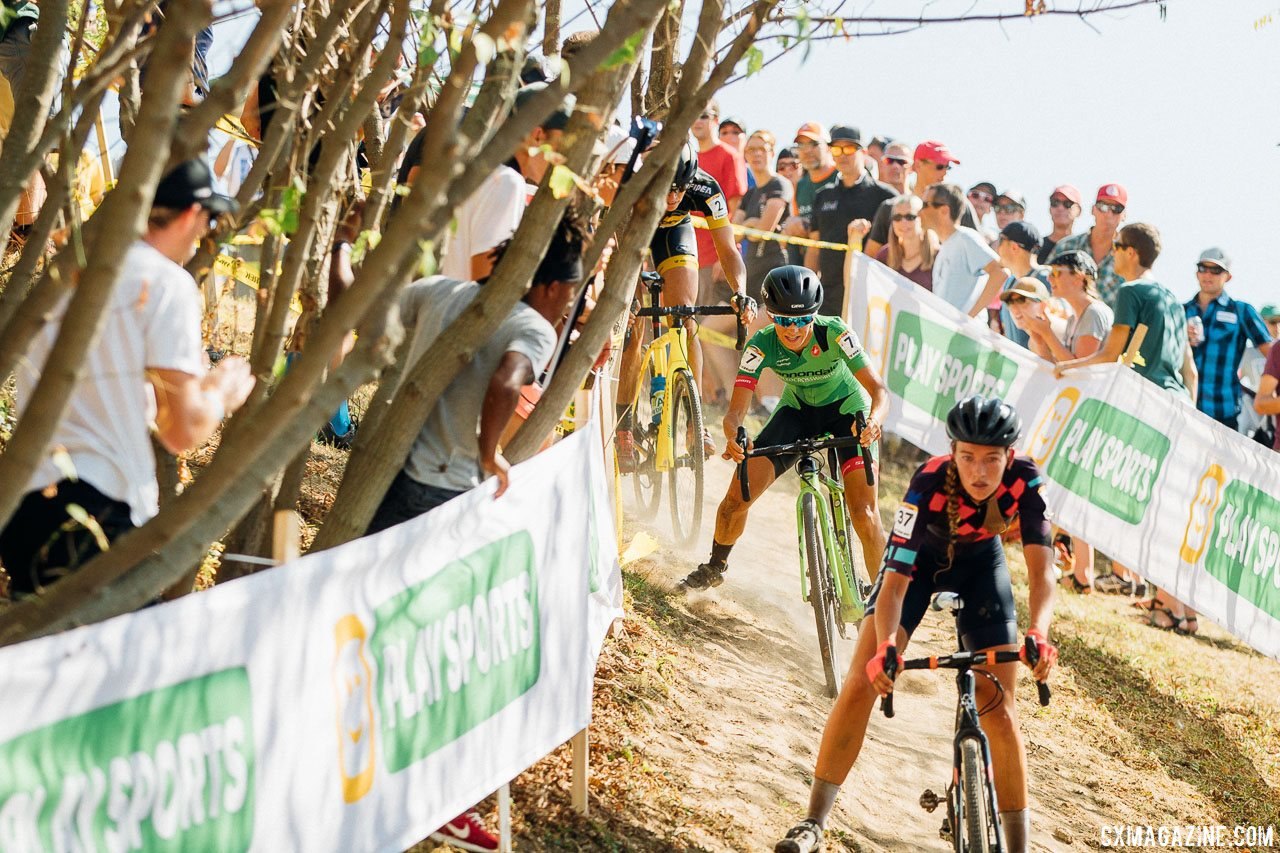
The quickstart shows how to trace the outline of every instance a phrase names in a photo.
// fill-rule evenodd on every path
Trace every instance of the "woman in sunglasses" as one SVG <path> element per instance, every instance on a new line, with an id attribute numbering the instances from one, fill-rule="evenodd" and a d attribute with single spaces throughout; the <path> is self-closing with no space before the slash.
<path id="1" fill-rule="evenodd" d="M 762 298 L 772 323 L 754 334 L 744 351 L 730 404 L 722 425 L 728 442 L 723 457 L 740 463 L 745 451 L 737 442 L 737 430 L 743 423 L 762 372 L 768 366 L 786 385 L 781 401 L 752 444 L 771 446 L 823 435 L 855 435 L 857 414 L 867 417 L 860 438 L 866 457 L 850 448 L 838 450 L 851 522 L 861 543 L 866 565 L 874 572 L 882 560 L 886 538 L 878 507 L 877 490 L 862 477 L 849 474 L 876 462 L 881 426 L 889 411 L 889 396 L 883 381 L 864 352 L 855 333 L 839 317 L 817 315 L 824 291 L 816 272 L 801 266 L 782 266 L 768 273 L 762 287 Z M 722 584 L 730 551 L 744 531 L 750 506 L 797 459 L 777 457 L 756 457 L 747 461 L 753 501 L 743 501 L 737 477 L 733 477 L 718 510 L 710 557 L 681 582 L 682 588 L 700 590 Z"/>
<path id="2" fill-rule="evenodd" d="M 890 231 L 887 244 L 877 251 L 875 259 L 927 290 L 932 290 L 933 276 L 933 263 L 940 243 L 935 233 L 924 228 L 919 215 L 924 203 L 920 197 L 913 195 L 904 195 L 893 200 Z M 866 221 L 856 221 L 850 224 L 850 237 L 852 242 L 855 227 L 862 228 Z M 866 235 L 864 229 L 859 237 Z"/>

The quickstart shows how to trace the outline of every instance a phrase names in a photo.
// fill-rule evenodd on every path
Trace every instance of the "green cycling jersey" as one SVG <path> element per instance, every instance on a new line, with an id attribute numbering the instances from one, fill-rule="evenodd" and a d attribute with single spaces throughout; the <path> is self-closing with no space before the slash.
<path id="1" fill-rule="evenodd" d="M 754 390 L 764 369 L 771 368 L 786 385 L 779 405 L 796 408 L 826 406 L 840 402 L 840 412 L 869 411 L 871 398 L 856 377 L 855 373 L 870 364 L 855 333 L 839 317 L 819 315 L 815 318 L 812 335 L 800 351 L 790 350 L 780 341 L 772 324 L 754 334 L 743 351 L 735 386 Z"/>

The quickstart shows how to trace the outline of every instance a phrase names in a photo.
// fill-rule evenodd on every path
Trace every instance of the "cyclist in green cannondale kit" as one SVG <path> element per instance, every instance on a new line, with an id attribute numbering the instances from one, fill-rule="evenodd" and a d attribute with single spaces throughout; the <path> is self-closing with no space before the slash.
<path id="1" fill-rule="evenodd" d="M 875 698 L 893 692 L 893 682 L 883 669 L 889 648 L 902 652 L 937 591 L 957 591 L 965 603 L 957 624 L 966 651 L 1017 650 L 1017 614 L 1000 535 L 1018 519 L 1028 572 L 1030 625 L 1026 635 L 1034 639 L 1040 656 L 1032 675 L 1045 682 L 1057 659 L 1057 650 L 1047 639 L 1055 587 L 1050 530 L 1040 492 L 1042 478 L 1034 461 L 1012 450 L 1022 430 L 1017 411 L 999 399 L 972 396 L 956 404 L 946 419 L 952 454 L 931 458 L 918 469 L 897 512 L 881 572 L 871 596 L 847 679 L 827 722 L 815 768 L 808 816 L 775 846 L 776 853 L 809 853 L 819 848 L 824 825 L 840 788 L 859 754 Z M 1014 691 L 1017 662 L 987 667 L 995 678 L 978 678 L 976 697 L 982 728 L 989 739 L 1006 853 L 1026 853 L 1029 830 L 1025 747 L 1018 727 Z"/>
<path id="2" fill-rule="evenodd" d="M 783 266 L 770 271 L 762 286 L 762 299 L 774 323 L 753 334 L 744 351 L 730 404 L 722 426 L 728 443 L 723 456 L 738 462 L 745 456 L 736 439 L 763 369 L 771 368 L 786 385 L 781 401 L 754 443 L 765 447 L 823 435 L 855 435 L 858 412 L 868 417 L 860 442 L 878 459 L 878 439 L 890 404 L 887 389 L 854 334 L 840 317 L 818 316 L 824 292 L 816 272 L 801 266 Z M 734 477 L 718 509 L 711 557 L 681 581 L 686 589 L 705 589 L 722 584 L 730 551 L 744 530 L 751 503 L 743 501 L 738 481 Z M 879 513 L 876 488 L 860 477 L 845 477 L 845 494 L 852 525 L 860 541 L 869 573 L 879 567 L 886 539 Z M 750 458 L 747 462 L 753 500 L 797 460 L 793 457 Z M 849 448 L 838 451 L 844 474 L 863 467 L 864 457 Z"/>

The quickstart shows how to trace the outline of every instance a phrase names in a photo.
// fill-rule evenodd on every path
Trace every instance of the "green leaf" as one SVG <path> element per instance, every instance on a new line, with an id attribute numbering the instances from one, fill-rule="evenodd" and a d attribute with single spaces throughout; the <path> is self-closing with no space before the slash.
<path id="1" fill-rule="evenodd" d="M 764 67 L 764 52 L 758 47 L 753 45 L 746 50 L 746 73 L 748 77 L 755 75 Z"/>
<path id="2" fill-rule="evenodd" d="M 94 537 L 100 550 L 107 552 L 110 548 L 110 543 L 97 520 L 78 504 L 68 503 L 65 509 L 71 518 L 89 531 Z"/>
<path id="3" fill-rule="evenodd" d="M 439 58 L 440 53 L 433 43 L 428 42 L 424 42 L 420 49 L 418 59 L 419 66 L 424 67 L 433 67 Z"/>
<path id="4" fill-rule="evenodd" d="M 577 183 L 577 177 L 573 171 L 560 163 L 553 167 L 549 182 L 553 196 L 557 199 L 566 198 L 573 190 Z"/>
<path id="5" fill-rule="evenodd" d="M 607 58 L 600 67 L 603 70 L 610 70 L 636 61 L 639 48 L 645 39 L 645 29 L 640 29 L 627 38 L 625 42 Z"/>
<path id="6" fill-rule="evenodd" d="M 429 277 L 437 273 L 438 265 L 434 250 L 434 242 L 427 240 L 421 240 L 417 243 L 421 252 L 418 265 L 418 274 L 420 278 Z"/>

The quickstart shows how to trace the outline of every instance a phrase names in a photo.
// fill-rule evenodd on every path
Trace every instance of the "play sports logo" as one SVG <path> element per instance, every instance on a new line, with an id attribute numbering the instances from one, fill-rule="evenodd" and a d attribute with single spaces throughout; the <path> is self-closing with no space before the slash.
<path id="1" fill-rule="evenodd" d="M 532 537 L 524 530 L 487 545 L 440 569 L 429 580 L 406 589 L 374 609 L 372 632 L 352 613 L 337 622 L 334 685 L 344 800 L 354 803 L 372 788 L 379 754 L 389 773 L 399 772 L 446 746 L 510 705 L 537 683 L 542 663 L 536 560 Z"/>
<path id="2" fill-rule="evenodd" d="M 913 313 L 899 310 L 895 316 L 888 344 L 889 365 L 885 373 L 887 385 L 893 393 L 942 421 L 955 403 L 973 394 L 1006 397 L 1018 371 L 1018 364 L 977 339 Z M 868 340 L 868 350 L 874 352 L 873 344 Z"/>
<path id="3" fill-rule="evenodd" d="M 1039 464 L 1046 465 L 1046 474 L 1060 485 L 1114 516 L 1130 524 L 1138 524 L 1144 516 L 1170 447 L 1170 440 L 1157 430 L 1125 412 L 1097 399 L 1081 399 L 1080 390 L 1069 386 L 1061 392 L 1043 416 L 1029 444 L 1029 453 Z"/>
<path id="4" fill-rule="evenodd" d="M 1280 618 L 1280 500 L 1244 482 L 1228 478 L 1220 466 L 1212 464 L 1199 479 L 1196 496 L 1191 505 L 1179 555 L 1186 564 L 1194 565 L 1202 561 L 1204 569 L 1242 598 L 1275 618 Z"/>
<path id="5" fill-rule="evenodd" d="M 89 850 L 194 850 L 241 851 L 249 849 L 253 833 L 255 757 L 250 684 L 245 668 L 236 667 L 189 680 L 54 722 L 0 745 L 0 851 Z"/>
<path id="6" fill-rule="evenodd" d="M 881 374 L 885 374 L 887 364 L 888 346 L 892 316 L 891 302 L 888 298 L 872 294 L 869 299 L 867 324 L 863 342 L 868 358 Z"/>

